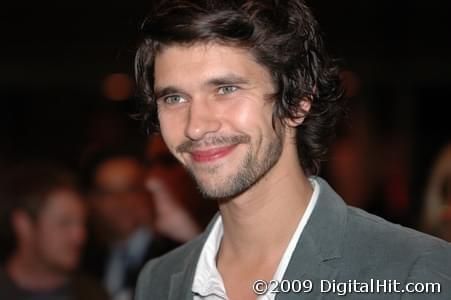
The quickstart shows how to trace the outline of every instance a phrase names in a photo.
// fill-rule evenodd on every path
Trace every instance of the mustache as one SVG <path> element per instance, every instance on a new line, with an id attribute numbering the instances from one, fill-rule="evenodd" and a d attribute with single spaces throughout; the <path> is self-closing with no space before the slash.
<path id="1" fill-rule="evenodd" d="M 191 152 L 196 149 L 204 147 L 213 146 L 219 146 L 237 144 L 245 144 L 250 143 L 251 139 L 249 135 L 236 135 L 234 136 L 213 136 L 203 140 L 199 141 L 193 141 L 189 140 L 183 143 L 176 147 L 176 152 L 180 153 L 187 152 Z"/>

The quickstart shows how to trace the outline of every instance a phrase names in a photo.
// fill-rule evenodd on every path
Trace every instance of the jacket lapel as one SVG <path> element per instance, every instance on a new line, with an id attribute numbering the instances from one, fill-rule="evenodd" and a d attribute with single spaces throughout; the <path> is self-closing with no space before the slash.
<path id="1" fill-rule="evenodd" d="M 179 272 L 173 274 L 170 281 L 169 288 L 169 300 L 182 300 L 180 299 L 193 300 L 192 290 L 191 292 L 195 271 L 202 249 L 209 234 L 220 213 L 217 213 L 212 219 L 204 232 L 198 237 L 196 241 L 193 241 L 194 246 L 191 249 L 186 256 L 181 259 L 180 264 L 181 268 Z"/>
<path id="2" fill-rule="evenodd" d="M 338 270 L 335 266 L 340 258 L 346 222 L 347 210 L 345 203 L 343 201 L 322 178 L 315 177 L 320 187 L 320 191 L 316 205 L 302 234 L 295 249 L 285 273 L 284 279 L 290 280 L 311 281 L 313 286 L 312 292 L 306 293 L 279 293 L 275 299 L 321 299 L 322 295 L 320 292 L 320 281 L 325 279 L 330 280 L 336 279 L 338 275 Z"/>
<path id="3" fill-rule="evenodd" d="M 198 259 L 198 255 L 202 248 L 201 246 L 198 252 L 196 248 L 188 255 L 184 258 L 184 262 L 180 263 L 185 266 L 181 271 L 172 275 L 169 288 L 169 300 L 175 300 L 188 299 L 192 300 L 193 297 L 191 292 L 191 288 L 194 276 L 196 265 Z"/>

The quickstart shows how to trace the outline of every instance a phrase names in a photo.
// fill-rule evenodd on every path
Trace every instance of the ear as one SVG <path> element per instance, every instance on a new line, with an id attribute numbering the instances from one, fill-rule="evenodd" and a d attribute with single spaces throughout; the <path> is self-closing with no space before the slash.
<path id="1" fill-rule="evenodd" d="M 29 215 L 25 212 L 21 210 L 17 210 L 12 213 L 11 220 L 12 226 L 15 233 L 18 238 L 19 239 L 23 239 L 28 237 L 32 235 L 33 234 L 32 229 L 33 231 L 33 221 Z"/>
<path id="2" fill-rule="evenodd" d="M 291 127 L 296 127 L 302 124 L 305 118 L 306 114 L 310 111 L 312 98 L 305 97 L 299 102 L 296 117 L 288 118 L 286 124 Z"/>

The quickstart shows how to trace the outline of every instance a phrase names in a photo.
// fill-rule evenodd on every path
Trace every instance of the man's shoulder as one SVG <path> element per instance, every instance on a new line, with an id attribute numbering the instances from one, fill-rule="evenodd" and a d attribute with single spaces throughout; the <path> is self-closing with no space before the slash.
<path id="1" fill-rule="evenodd" d="M 145 264 L 139 275 L 136 291 L 136 299 L 145 299 L 151 295 L 158 297 L 167 297 L 172 276 L 183 271 L 183 274 L 194 272 L 198 256 L 205 241 L 205 232 L 194 239 L 157 258 L 152 259 Z"/>
<path id="2" fill-rule="evenodd" d="M 8 294 L 8 293 L 13 287 L 14 286 L 5 269 L 4 266 L 0 266 L 0 299 L 4 299 L 3 297 Z"/>
<path id="3" fill-rule="evenodd" d="M 425 251 L 430 251 L 438 247 L 440 248 L 444 247 L 445 249 L 450 247 L 450 243 L 416 230 L 397 224 L 388 221 L 380 217 L 355 207 L 347 206 L 347 220 L 346 224 L 347 232 L 347 238 L 354 241 L 357 237 L 360 242 L 366 242 L 374 246 L 380 245 L 386 249 L 397 248 L 395 249 L 409 248 L 410 250 Z"/>
<path id="4" fill-rule="evenodd" d="M 73 274 L 71 278 L 71 282 L 73 297 L 73 299 L 86 300 L 105 300 L 109 298 L 107 292 L 98 280 L 98 279 L 88 274 L 78 272 Z"/>
<path id="5" fill-rule="evenodd" d="M 449 256 L 450 244 L 442 240 L 409 228 L 391 222 L 358 208 L 348 206 L 338 194 L 332 189 L 323 178 L 315 177 L 320 186 L 319 198 L 306 230 L 312 238 L 327 255 L 334 256 L 339 255 L 348 256 L 356 262 L 356 258 L 365 259 L 371 258 L 371 261 L 386 260 L 400 258 L 404 261 L 417 258 L 437 251 Z"/>
<path id="6" fill-rule="evenodd" d="M 451 264 L 451 244 L 445 241 L 421 232 L 396 224 L 390 222 L 382 218 L 357 208 L 347 206 L 347 214 L 346 229 L 344 235 L 343 256 L 350 261 L 355 261 L 365 266 L 371 266 L 375 268 L 386 268 L 382 273 L 391 273 L 397 270 L 400 271 L 404 269 L 411 276 L 415 269 L 430 269 L 435 272 L 441 272 L 442 269 L 445 274 L 451 273 L 448 269 Z"/>
<path id="7" fill-rule="evenodd" d="M 174 249 L 163 255 L 153 259 L 149 260 L 144 267 L 142 272 L 147 269 L 154 270 L 162 269 L 166 271 L 166 273 L 170 274 L 176 271 L 182 267 L 180 264 L 181 261 L 190 254 L 202 244 L 203 240 L 202 241 L 202 236 L 199 236 L 194 239 Z"/>

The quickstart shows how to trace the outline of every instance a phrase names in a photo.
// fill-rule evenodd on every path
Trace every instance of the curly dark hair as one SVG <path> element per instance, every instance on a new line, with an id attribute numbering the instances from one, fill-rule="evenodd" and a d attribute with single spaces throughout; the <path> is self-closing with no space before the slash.
<path id="1" fill-rule="evenodd" d="M 196 43 L 215 42 L 247 49 L 252 53 L 258 62 L 269 70 L 276 87 L 274 98 L 276 102 L 273 117 L 280 120 L 299 117 L 301 100 L 311 101 L 310 111 L 300 111 L 305 117 L 304 121 L 297 129 L 297 147 L 303 169 L 308 175 L 319 174 L 320 164 L 327 154 L 327 147 L 334 134 L 334 127 L 344 107 L 343 91 L 339 79 L 339 69 L 335 60 L 331 59 L 324 49 L 323 40 L 311 11 L 301 0 L 282 1 L 272 0 L 175 0 L 162 1 L 156 6 L 142 24 L 143 41 L 136 54 L 135 67 L 139 103 L 138 118 L 143 120 L 148 131 L 158 130 L 157 108 L 153 93 L 155 56 L 166 46 L 174 44 L 191 45 Z"/>

